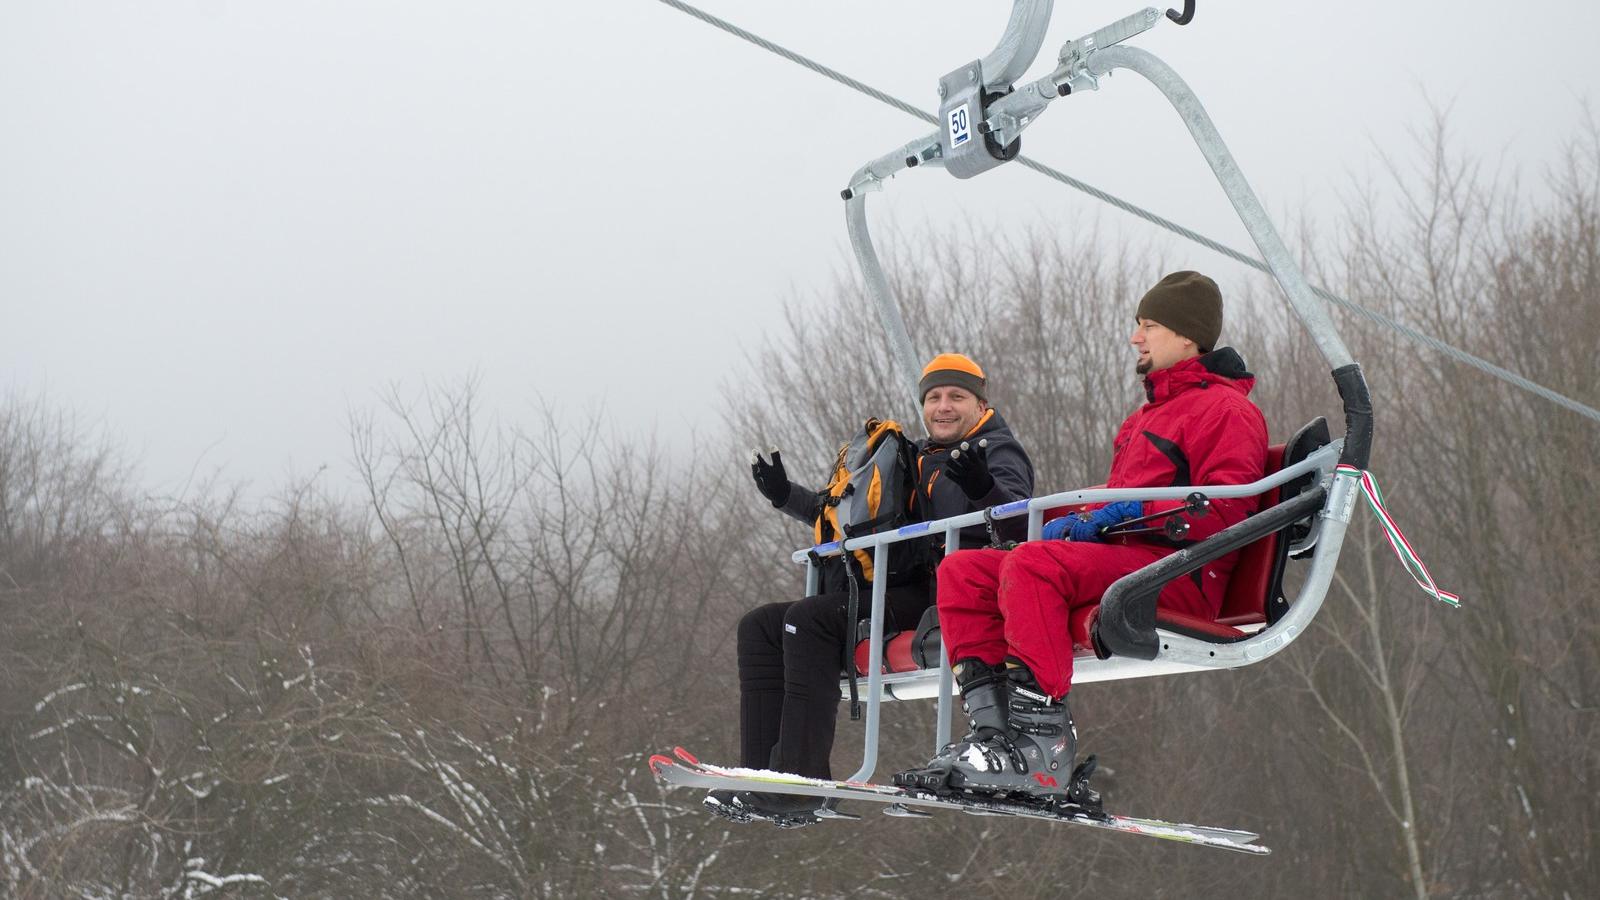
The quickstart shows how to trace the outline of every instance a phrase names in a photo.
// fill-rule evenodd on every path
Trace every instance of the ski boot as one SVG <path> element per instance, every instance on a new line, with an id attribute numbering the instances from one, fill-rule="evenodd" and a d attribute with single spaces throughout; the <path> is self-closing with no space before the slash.
<path id="1" fill-rule="evenodd" d="M 893 781 L 897 786 L 945 792 L 951 787 L 950 776 L 958 760 L 974 745 L 1006 734 L 1008 730 L 1007 711 L 1009 684 L 1003 668 L 992 667 L 976 658 L 966 658 L 955 663 L 953 669 L 961 693 L 963 708 L 968 713 L 969 731 L 963 738 L 946 746 L 923 767 L 906 770 L 895 774 Z"/>
<path id="2" fill-rule="evenodd" d="M 769 792 L 743 791 L 734 796 L 734 804 L 750 818 L 769 821 L 780 828 L 796 828 L 814 824 L 820 821 L 817 811 L 824 805 L 822 798 Z"/>
<path id="3" fill-rule="evenodd" d="M 1042 800 L 1054 805 L 1070 802 L 1069 789 L 1073 784 L 1076 733 L 1065 697 L 1055 701 L 1040 688 L 1033 673 L 1018 661 L 1008 659 L 1004 676 L 1009 684 L 1007 731 L 973 743 L 960 753 L 951 767 L 948 779 L 950 787 L 971 792 Z M 1078 779 L 1082 789 L 1087 789 L 1087 771 Z"/>

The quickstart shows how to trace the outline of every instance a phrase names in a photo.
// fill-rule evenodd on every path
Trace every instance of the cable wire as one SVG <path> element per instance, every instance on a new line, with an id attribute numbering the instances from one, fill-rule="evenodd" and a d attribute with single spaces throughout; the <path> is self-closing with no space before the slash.
<path id="1" fill-rule="evenodd" d="M 1370 321 L 1390 329 L 1413 341 L 1596 422 L 1600 422 L 1599 410 L 1536 383 L 1518 374 L 1444 342 L 1320 287 L 1312 286 L 1319 297 Z M 833 69 L 679 0 L 658 0 L 666 5 L 929 124 L 939 124 L 936 116 Z M 1018 156 L 1015 161 L 1022 166 L 1251 268 L 1271 275 L 1269 267 L 1262 261 L 1028 157 Z"/>

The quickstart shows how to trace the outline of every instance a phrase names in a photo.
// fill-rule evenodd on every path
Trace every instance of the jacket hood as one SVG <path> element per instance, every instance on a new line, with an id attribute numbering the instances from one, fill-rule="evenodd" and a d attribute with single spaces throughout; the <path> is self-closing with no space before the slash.
<path id="1" fill-rule="evenodd" d="M 1151 373 L 1145 377 L 1146 396 L 1149 402 L 1160 402 L 1187 390 L 1196 388 L 1203 389 L 1222 384 L 1247 396 L 1253 388 L 1256 378 L 1247 369 L 1244 361 L 1238 352 L 1231 347 L 1221 347 L 1197 357 L 1184 360 L 1168 368 Z"/>

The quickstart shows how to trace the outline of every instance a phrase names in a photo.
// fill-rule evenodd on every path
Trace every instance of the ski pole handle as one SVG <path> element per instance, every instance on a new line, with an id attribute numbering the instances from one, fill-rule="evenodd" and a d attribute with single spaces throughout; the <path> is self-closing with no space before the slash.
<path id="1" fill-rule="evenodd" d="M 1197 491 L 1186 496 L 1183 506 L 1155 512 L 1123 521 L 1113 526 L 1108 526 L 1100 532 L 1101 536 L 1116 536 L 1155 531 L 1151 528 L 1137 528 L 1131 527 L 1165 518 L 1164 533 L 1176 540 L 1186 534 L 1189 526 L 1175 517 L 1187 513 L 1200 517 L 1207 515 L 1211 501 L 1202 493 Z M 1178 533 L 1173 535 L 1174 523 L 1182 524 L 1182 530 Z"/>

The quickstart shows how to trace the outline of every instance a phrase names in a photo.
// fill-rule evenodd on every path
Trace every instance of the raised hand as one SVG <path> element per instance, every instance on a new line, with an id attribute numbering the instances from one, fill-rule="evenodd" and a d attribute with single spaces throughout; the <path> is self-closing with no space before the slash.
<path id="1" fill-rule="evenodd" d="M 769 461 L 763 458 L 760 451 L 752 449 L 750 453 L 752 475 L 760 492 L 777 508 L 783 507 L 788 500 L 791 488 L 787 475 L 781 460 L 781 453 L 775 447 L 768 451 Z"/>
<path id="2" fill-rule="evenodd" d="M 977 502 L 988 496 L 994 487 L 994 479 L 989 471 L 985 438 L 972 445 L 964 440 L 957 448 L 952 450 L 950 459 L 946 466 L 946 472 L 949 478 L 959 486 L 970 500 Z"/>

